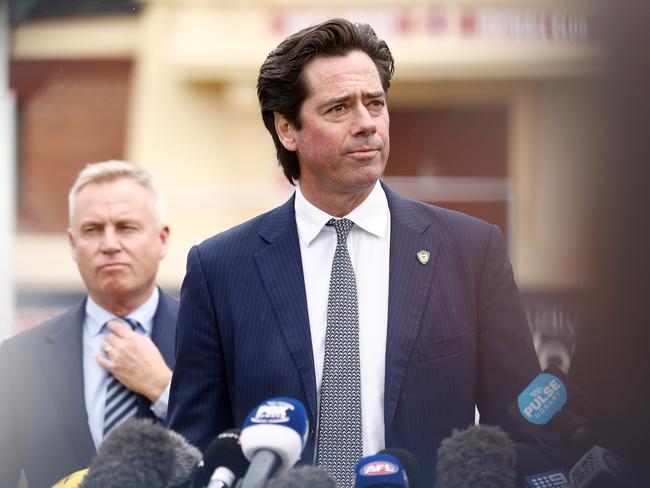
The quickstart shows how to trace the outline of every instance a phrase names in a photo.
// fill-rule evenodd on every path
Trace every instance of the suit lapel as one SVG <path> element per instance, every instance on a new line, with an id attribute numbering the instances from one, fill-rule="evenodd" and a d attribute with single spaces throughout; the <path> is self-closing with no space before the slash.
<path id="1" fill-rule="evenodd" d="M 60 317 L 58 330 L 48 336 L 42 351 L 42 360 L 44 371 L 51 393 L 52 404 L 57 410 L 64 426 L 77 452 L 85 464 L 89 465 L 96 451 L 91 435 L 87 420 L 83 385 L 82 330 L 85 313 L 85 300 Z"/>
<path id="2" fill-rule="evenodd" d="M 303 383 L 311 423 L 315 424 L 317 412 L 316 389 L 312 347 L 301 257 L 294 211 L 294 196 L 289 201 L 271 213 L 267 221 L 260 232 L 260 236 L 268 243 L 267 247 L 254 256 L 263 283 L 278 319 L 278 324 Z"/>
<path id="3" fill-rule="evenodd" d="M 175 362 L 175 330 L 177 315 L 178 304 L 161 290 L 159 288 L 159 301 L 157 309 L 153 319 L 153 326 L 151 338 L 156 345 L 169 367 L 173 370 Z"/>
<path id="4" fill-rule="evenodd" d="M 388 322 L 386 353 L 385 401 L 385 427 L 389 430 L 394 417 L 402 381 L 420 329 L 425 308 L 433 279 L 438 247 L 429 229 L 430 223 L 415 203 L 394 193 L 383 184 L 386 193 L 391 215 Z M 421 251 L 430 252 L 426 265 L 421 263 L 416 254 Z"/>

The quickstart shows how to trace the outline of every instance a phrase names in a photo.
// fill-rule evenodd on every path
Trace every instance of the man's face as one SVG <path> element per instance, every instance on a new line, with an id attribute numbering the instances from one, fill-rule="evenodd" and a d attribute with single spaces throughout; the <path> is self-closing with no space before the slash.
<path id="1" fill-rule="evenodd" d="M 300 188 L 305 195 L 314 205 L 324 208 L 318 203 L 333 198 L 342 197 L 365 198 L 384 171 L 389 153 L 389 118 L 386 99 L 377 69 L 370 57 L 361 51 L 354 51 L 344 56 L 315 57 L 302 69 L 309 93 L 301 108 L 300 114 L 302 125 L 300 130 L 280 115 L 276 114 L 276 128 L 282 142 L 287 149 L 296 152 L 300 167 Z"/>
<path id="2" fill-rule="evenodd" d="M 71 252 L 90 295 L 97 303 L 112 310 L 117 302 L 122 307 L 134 307 L 144 302 L 153 290 L 159 262 L 166 254 L 169 228 L 158 222 L 154 208 L 154 198 L 150 190 L 129 178 L 121 178 L 110 182 L 85 185 L 77 195 L 75 203 L 75 211 L 68 233 Z"/>

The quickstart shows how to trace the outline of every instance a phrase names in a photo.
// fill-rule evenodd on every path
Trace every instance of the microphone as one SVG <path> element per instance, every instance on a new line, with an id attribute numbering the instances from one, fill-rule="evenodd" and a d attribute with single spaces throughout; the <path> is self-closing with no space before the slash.
<path id="1" fill-rule="evenodd" d="M 409 483 L 404 468 L 398 458 L 392 455 L 386 454 L 375 454 L 375 455 L 363 457 L 357 462 L 355 470 L 355 479 L 354 488 L 382 488 L 386 487 L 405 488 L 409 488 Z"/>
<path id="2" fill-rule="evenodd" d="M 630 488 L 636 486 L 631 468 L 627 464 L 621 457 L 602 447 L 598 446 L 594 446 L 585 453 L 572 468 L 569 473 L 570 478 L 574 488 Z"/>
<path id="3" fill-rule="evenodd" d="M 244 456 L 251 462 L 242 484 L 242 488 L 257 488 L 265 486 L 268 479 L 275 474 L 286 471 L 296 463 L 300 457 L 306 442 L 309 425 L 305 408 L 302 403 L 294 399 L 283 397 L 276 397 L 262 403 L 252 410 L 244 424 L 240 437 L 240 443 Z"/>
<path id="4" fill-rule="evenodd" d="M 567 474 L 565 470 L 561 468 L 548 471 L 525 477 L 525 488 L 537 488 L 541 487 L 548 488 L 573 488 L 570 482 Z"/>
<path id="5" fill-rule="evenodd" d="M 470 487 L 493 488 L 514 488 L 516 476 L 515 471 L 516 456 L 514 443 L 500 427 L 484 425 L 473 425 L 464 430 L 454 429 L 450 437 L 442 441 L 439 449 L 436 470 L 436 488 L 465 488 Z"/>
<path id="6" fill-rule="evenodd" d="M 410 488 L 420 488 L 420 471 L 418 462 L 414 455 L 409 451 L 405 449 L 393 447 L 394 448 L 386 448 L 378 452 L 378 454 L 386 454 L 394 456 L 398 459 L 404 468 Z"/>
<path id="7" fill-rule="evenodd" d="M 237 480 L 243 477 L 249 465 L 248 461 L 244 456 L 239 441 L 241 429 L 229 429 L 218 435 L 209 445 L 201 462 L 192 477 L 192 487 L 197 488 L 232 488 Z"/>
<path id="8" fill-rule="evenodd" d="M 315 466 L 299 466 L 291 469 L 282 475 L 271 479 L 266 487 L 271 488 L 337 488 L 336 483 L 332 477 L 327 472 L 320 468 Z"/>
<path id="9" fill-rule="evenodd" d="M 96 455 L 89 468 L 86 476 L 78 487 L 83 488 L 139 488 L 150 487 L 183 488 L 191 486 L 191 475 L 201 458 L 200 452 L 186 441 L 181 435 L 166 429 L 148 419 L 130 419 L 113 430 L 101 444 Z"/>
<path id="10" fill-rule="evenodd" d="M 552 443 L 552 431 L 559 435 L 564 444 L 568 446 L 585 448 L 594 444 L 594 438 L 591 423 L 586 417 L 593 418 L 593 407 L 585 394 L 556 366 L 551 365 L 536 377 L 520 394 L 512 403 L 508 409 L 510 413 L 535 439 L 541 445 L 546 445 Z M 582 415 L 576 414 L 578 410 Z"/>
<path id="11" fill-rule="evenodd" d="M 516 459 L 517 487 L 524 488 L 537 488 L 541 487 L 550 488 L 571 488 L 568 475 L 563 464 L 559 467 L 555 464 L 537 447 L 532 445 L 521 443 L 515 443 Z"/>

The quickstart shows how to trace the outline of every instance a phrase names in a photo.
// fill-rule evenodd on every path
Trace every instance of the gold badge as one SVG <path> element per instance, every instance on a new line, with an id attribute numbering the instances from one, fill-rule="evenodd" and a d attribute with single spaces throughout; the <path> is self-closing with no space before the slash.
<path id="1" fill-rule="evenodd" d="M 417 257 L 421 264 L 427 264 L 430 258 L 430 252 L 425 250 L 422 250 L 417 253 Z"/>

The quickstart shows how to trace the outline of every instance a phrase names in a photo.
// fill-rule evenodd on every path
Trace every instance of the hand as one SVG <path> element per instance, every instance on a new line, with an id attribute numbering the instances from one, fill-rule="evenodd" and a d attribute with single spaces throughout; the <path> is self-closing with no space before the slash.
<path id="1" fill-rule="evenodd" d="M 143 395 L 153 402 L 157 401 L 171 379 L 172 373 L 161 354 L 151 339 L 132 330 L 131 327 L 117 320 L 113 320 L 106 325 L 111 331 L 104 340 L 101 346 L 103 353 L 96 356 L 97 363 L 111 373 L 124 385 L 130 390 Z"/>

